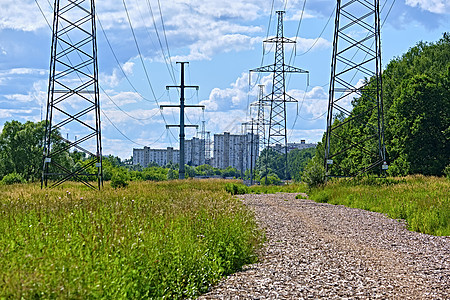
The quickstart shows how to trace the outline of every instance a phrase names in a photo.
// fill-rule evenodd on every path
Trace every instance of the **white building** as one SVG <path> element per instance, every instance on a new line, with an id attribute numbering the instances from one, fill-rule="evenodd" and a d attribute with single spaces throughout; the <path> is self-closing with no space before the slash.
<path id="1" fill-rule="evenodd" d="M 195 137 L 191 140 L 185 140 L 185 164 L 187 164 L 193 166 L 197 166 L 205 164 L 205 140 L 203 139 L 195 138 Z"/>
<path id="2" fill-rule="evenodd" d="M 161 166 L 165 166 L 171 162 L 175 164 L 179 164 L 180 151 L 171 147 L 167 147 L 167 149 L 152 149 L 149 147 L 145 147 L 142 149 L 133 148 L 133 165 L 140 165 L 145 168 L 151 163 L 153 162 Z M 197 138 L 193 138 L 192 140 L 185 140 L 185 164 L 188 164 L 194 166 L 205 164 L 205 141 Z"/>
<path id="3" fill-rule="evenodd" d="M 224 169 L 230 166 L 244 172 L 251 167 L 251 160 L 253 160 L 253 168 L 256 166 L 256 159 L 258 156 L 259 140 L 257 135 L 253 135 L 253 140 L 251 133 L 243 135 L 234 135 L 226 132 L 223 134 L 214 134 L 214 150 L 213 167 Z"/>
<path id="4" fill-rule="evenodd" d="M 289 143 L 287 144 L 287 148 L 288 152 L 289 152 L 295 149 L 299 149 L 300 150 L 310 148 L 314 148 L 318 145 L 314 143 L 306 143 L 306 141 L 305 140 L 301 140 L 300 143 Z M 284 153 L 284 146 L 280 145 L 282 144 L 278 144 L 274 146 L 269 147 L 280 153 Z"/>

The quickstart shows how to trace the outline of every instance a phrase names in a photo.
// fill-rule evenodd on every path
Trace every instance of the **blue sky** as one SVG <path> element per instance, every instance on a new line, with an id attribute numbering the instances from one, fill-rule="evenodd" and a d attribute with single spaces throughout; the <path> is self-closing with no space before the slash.
<path id="1" fill-rule="evenodd" d="M 171 146 L 177 147 L 178 129 L 167 130 L 155 100 L 160 104 L 178 104 L 179 97 L 176 90 L 167 91 L 165 86 L 179 84 L 179 67 L 175 61 L 190 61 L 186 74 L 187 84 L 200 86 L 200 91 L 191 90 L 186 93 L 187 104 L 201 104 L 206 106 L 205 112 L 199 109 L 187 109 L 187 122 L 197 124 L 206 120 L 206 130 L 213 134 L 228 131 L 239 133 L 241 128 L 240 124 L 249 118 L 248 105 L 256 100 L 258 83 L 270 85 L 270 76 L 252 74 L 250 87 L 248 71 L 259 66 L 273 63 L 273 51 L 268 44 L 263 50 L 262 40 L 275 34 L 276 14 L 271 15 L 272 1 L 256 0 L 160 0 L 161 14 L 157 0 L 125 0 L 154 93 L 151 91 L 132 35 L 122 1 L 103 0 L 96 3 L 97 15 L 97 34 L 100 85 L 107 94 L 101 93 L 103 153 L 128 158 L 132 155 L 132 148 L 139 148 L 145 145 L 155 148 Z M 38 121 L 45 115 L 50 55 L 51 32 L 39 9 L 38 4 L 51 24 L 52 20 L 52 0 L 22 0 L 20 5 L 11 0 L 0 0 L 0 130 L 7 120 Z M 274 0 L 274 10 L 286 9 L 284 28 L 286 36 L 297 40 L 296 52 L 290 61 L 291 49 L 287 49 L 286 58 L 292 65 L 310 71 L 309 86 L 305 75 L 298 74 L 288 77 L 288 93 L 299 100 L 299 104 L 288 104 L 288 117 L 289 141 L 295 142 L 305 138 L 309 142 L 320 141 L 325 127 L 334 19 L 335 0 L 307 0 L 298 36 L 296 36 L 304 0 L 279 1 Z M 420 41 L 437 41 L 450 26 L 450 0 L 389 0 L 382 2 L 382 57 L 384 66 L 394 57 L 399 56 Z M 178 110 L 165 108 L 162 112 L 167 123 L 178 124 Z M 196 135 L 195 129 L 187 129 L 187 139 Z M 120 64 L 120 69 L 108 44 L 108 39 Z M 62 133 L 71 135 L 71 128 L 63 128 Z M 153 9 L 154 21 L 151 15 L 149 7 Z"/>

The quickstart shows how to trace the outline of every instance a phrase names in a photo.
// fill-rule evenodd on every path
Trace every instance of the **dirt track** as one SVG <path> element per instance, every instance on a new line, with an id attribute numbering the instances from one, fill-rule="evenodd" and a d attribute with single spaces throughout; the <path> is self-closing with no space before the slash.
<path id="1" fill-rule="evenodd" d="M 244 203 L 254 211 L 260 226 L 266 230 L 267 241 L 261 254 L 259 263 L 247 266 L 243 270 L 226 278 L 199 299 L 292 299 L 313 298 L 392 299 L 450 299 L 450 237 L 436 237 L 408 231 L 402 222 L 390 219 L 381 214 L 326 204 L 321 204 L 308 200 L 296 200 L 294 194 L 277 194 L 275 195 L 247 195 L 241 196 Z"/>

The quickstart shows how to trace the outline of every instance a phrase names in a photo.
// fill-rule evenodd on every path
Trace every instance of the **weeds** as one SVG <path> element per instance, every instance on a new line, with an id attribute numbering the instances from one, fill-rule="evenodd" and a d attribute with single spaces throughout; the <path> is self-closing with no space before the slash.
<path id="1" fill-rule="evenodd" d="M 331 204 L 338 204 L 387 214 L 390 218 L 407 220 L 409 230 L 435 235 L 450 235 L 450 182 L 449 178 L 429 177 L 419 175 L 402 178 L 380 179 L 364 179 L 336 180 L 328 183 L 326 186 L 312 189 L 309 195 L 310 198 L 318 202 L 327 202 Z"/>
<path id="2" fill-rule="evenodd" d="M 38 185 L 1 186 L 0 192 L 0 298 L 139 298 L 191 298 L 205 291 L 223 276 L 239 270 L 243 265 L 256 261 L 255 251 L 259 246 L 262 235 L 257 229 L 252 214 L 237 200 L 224 191 L 225 181 L 210 180 L 204 181 L 189 180 L 156 183 L 142 182 L 131 182 L 127 189 L 114 189 L 107 184 L 102 192 L 91 191 L 76 183 L 68 184 L 63 188 L 41 190 Z"/>

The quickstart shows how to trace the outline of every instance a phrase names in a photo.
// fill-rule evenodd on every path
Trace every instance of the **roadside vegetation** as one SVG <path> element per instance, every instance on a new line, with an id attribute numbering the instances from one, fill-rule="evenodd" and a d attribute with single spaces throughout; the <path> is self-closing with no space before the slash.
<path id="1" fill-rule="evenodd" d="M 128 187 L 114 189 L 107 184 L 101 192 L 89 190 L 80 184 L 72 183 L 59 188 L 42 190 L 37 184 L 24 184 L 4 185 L 0 190 L 0 298 L 105 298 L 109 299 L 128 298 L 191 298 L 205 291 L 223 276 L 239 270 L 244 264 L 253 263 L 257 258 L 255 253 L 262 240 L 262 234 L 257 228 L 252 213 L 237 200 L 225 191 L 225 182 L 221 180 L 189 180 L 185 181 L 145 182 L 130 182 Z"/>
<path id="2" fill-rule="evenodd" d="M 310 199 L 320 202 L 363 209 L 386 214 L 389 218 L 406 220 L 408 229 L 413 231 L 440 236 L 450 236 L 450 179 L 443 177 L 437 177 L 418 175 L 414 175 L 400 178 L 386 179 L 369 178 L 359 179 L 343 179 L 330 181 L 324 186 L 313 188 L 308 193 Z"/>

